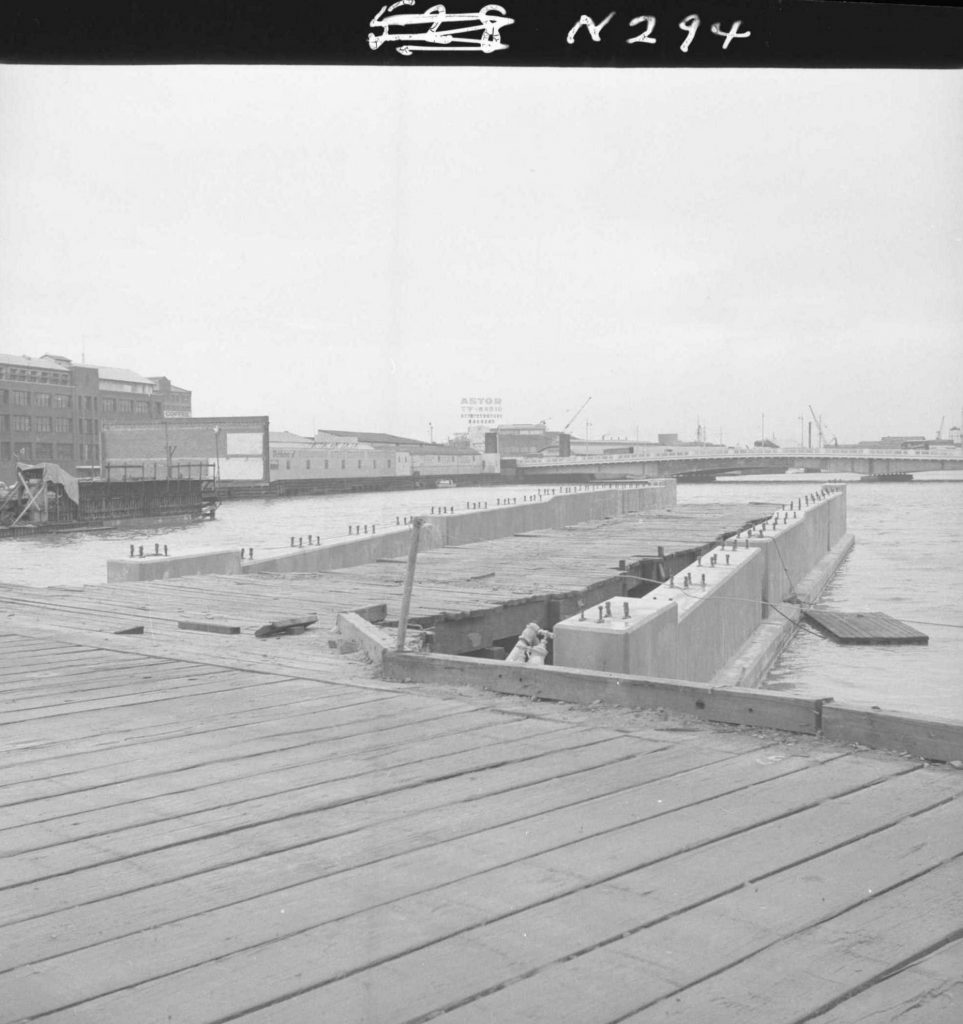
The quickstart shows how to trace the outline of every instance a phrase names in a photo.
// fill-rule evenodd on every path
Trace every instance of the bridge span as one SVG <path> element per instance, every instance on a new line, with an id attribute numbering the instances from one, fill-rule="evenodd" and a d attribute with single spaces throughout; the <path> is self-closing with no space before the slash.
<path id="1" fill-rule="evenodd" d="M 526 457 L 515 460 L 519 475 L 524 479 L 572 478 L 611 479 L 631 477 L 702 477 L 732 473 L 781 473 L 791 469 L 815 472 L 846 472 L 871 477 L 910 478 L 913 473 L 963 470 L 963 450 L 928 452 L 899 449 L 856 449 L 822 450 L 781 448 L 752 450 L 726 449 L 692 450 L 654 453 L 642 451 L 612 455 L 578 455 L 563 457 Z"/>

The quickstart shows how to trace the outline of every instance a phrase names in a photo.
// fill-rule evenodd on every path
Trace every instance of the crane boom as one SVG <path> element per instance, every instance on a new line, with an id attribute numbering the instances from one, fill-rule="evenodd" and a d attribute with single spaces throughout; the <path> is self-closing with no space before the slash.
<path id="1" fill-rule="evenodd" d="M 811 405 L 809 405 L 808 408 L 813 417 L 813 419 L 817 426 L 817 432 L 819 447 L 824 448 L 824 437 L 821 417 L 816 414 Z"/>
<path id="2" fill-rule="evenodd" d="M 585 400 L 579 407 L 562 429 L 562 433 L 567 432 L 569 428 L 583 409 L 584 409 L 591 400 L 591 394 Z"/>

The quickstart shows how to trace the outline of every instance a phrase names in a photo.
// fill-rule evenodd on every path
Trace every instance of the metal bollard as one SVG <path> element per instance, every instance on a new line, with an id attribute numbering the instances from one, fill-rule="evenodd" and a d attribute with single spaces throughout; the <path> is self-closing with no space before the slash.
<path id="1" fill-rule="evenodd" d="M 154 555 L 159 555 L 160 550 L 160 546 L 159 543 L 155 543 L 154 547 L 155 547 Z"/>
<path id="2" fill-rule="evenodd" d="M 248 551 L 248 556 L 249 560 L 253 559 L 253 548 L 249 548 Z M 166 553 L 166 548 L 165 550 L 165 555 Z"/>
<path id="3" fill-rule="evenodd" d="M 376 525 L 374 524 L 372 524 L 372 533 L 373 535 L 376 531 Z"/>
<path id="4" fill-rule="evenodd" d="M 727 552 L 726 557 L 726 565 L 729 565 L 730 563 L 730 557 L 731 557 Z"/>
<path id="5" fill-rule="evenodd" d="M 704 573 L 702 573 L 701 576 L 701 584 L 703 589 L 707 588 L 706 587 L 706 577 Z"/>
<path id="6" fill-rule="evenodd" d="M 629 619 L 630 617 L 629 604 L 626 600 L 623 604 L 623 619 Z"/>
<path id="7" fill-rule="evenodd" d="M 294 547 L 295 545 L 295 539 L 293 535 L 290 539 L 290 546 Z M 350 525 L 349 527 L 349 534 L 350 532 Z"/>
<path id="8" fill-rule="evenodd" d="M 143 557 L 144 553 L 144 551 L 143 546 L 139 546 L 138 551 L 139 557 Z"/>
<path id="9" fill-rule="evenodd" d="M 243 546 L 240 550 L 240 556 L 242 561 L 243 561 L 245 556 L 244 554 L 244 550 Z"/>
<path id="10" fill-rule="evenodd" d="M 604 615 L 603 609 L 601 605 L 598 608 L 598 622 L 600 623 L 603 621 Z"/>
<path id="11" fill-rule="evenodd" d="M 299 537 L 299 540 L 298 547 L 303 547 L 303 537 Z"/>
<path id="12" fill-rule="evenodd" d="M 132 543 L 130 546 L 130 557 L 133 558 L 135 553 L 135 547 Z"/>
<path id="13" fill-rule="evenodd" d="M 164 546 L 164 552 L 165 558 L 168 554 L 168 548 L 166 544 Z"/>
<path id="14" fill-rule="evenodd" d="M 612 617 L 611 605 L 611 601 L 605 601 L 605 611 L 606 617 Z"/>

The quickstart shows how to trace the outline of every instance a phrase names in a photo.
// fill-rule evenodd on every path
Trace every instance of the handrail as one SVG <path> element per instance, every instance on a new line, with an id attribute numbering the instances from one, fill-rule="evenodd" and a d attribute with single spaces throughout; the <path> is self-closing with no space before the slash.
<path id="1" fill-rule="evenodd" d="M 702 461 L 707 462 L 756 460 L 760 461 L 789 460 L 794 461 L 803 459 L 824 460 L 880 459 L 912 462 L 959 462 L 963 469 L 963 452 L 935 452 L 900 449 L 853 448 L 826 450 L 784 448 L 760 450 L 742 450 L 731 448 L 708 453 L 702 451 L 616 454 L 602 455 L 585 454 L 544 458 L 536 457 L 517 458 L 517 465 L 523 468 L 546 466 L 582 465 L 605 463 L 672 462 Z"/>

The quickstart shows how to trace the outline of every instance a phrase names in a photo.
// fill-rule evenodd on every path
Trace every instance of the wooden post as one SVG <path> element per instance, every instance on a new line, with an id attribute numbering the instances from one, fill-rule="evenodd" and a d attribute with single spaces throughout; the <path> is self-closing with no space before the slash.
<path id="1" fill-rule="evenodd" d="M 413 587 L 420 533 L 425 520 L 421 517 L 413 517 L 411 521 L 412 531 L 412 537 L 409 551 L 406 575 L 399 618 L 396 647 L 396 651 L 403 652 L 405 643 L 410 604 Z"/>

